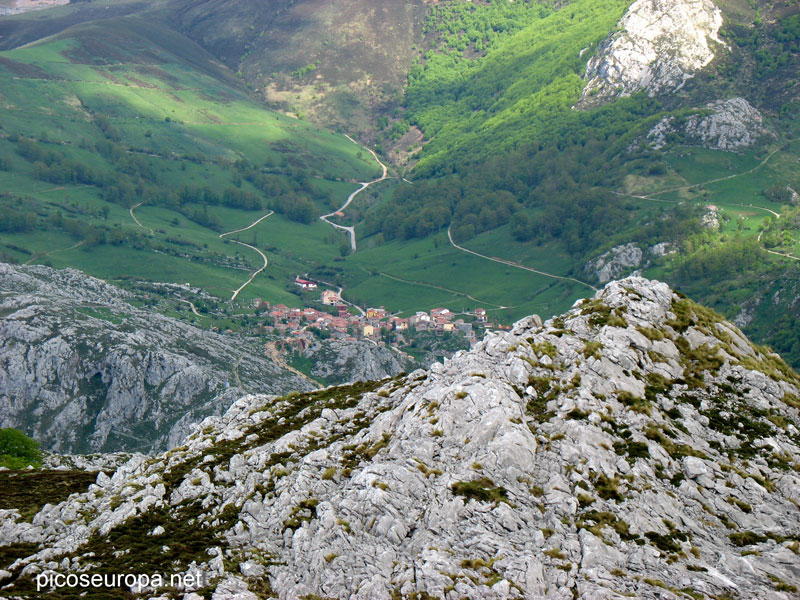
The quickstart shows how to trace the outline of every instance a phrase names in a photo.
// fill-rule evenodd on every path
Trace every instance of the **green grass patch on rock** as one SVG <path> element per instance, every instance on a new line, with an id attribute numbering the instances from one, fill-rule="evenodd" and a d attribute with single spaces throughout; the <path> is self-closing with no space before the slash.
<path id="1" fill-rule="evenodd" d="M 454 495 L 489 503 L 509 502 L 506 488 L 500 486 L 496 486 L 492 480 L 486 477 L 470 481 L 462 481 L 452 484 L 451 489 Z"/>

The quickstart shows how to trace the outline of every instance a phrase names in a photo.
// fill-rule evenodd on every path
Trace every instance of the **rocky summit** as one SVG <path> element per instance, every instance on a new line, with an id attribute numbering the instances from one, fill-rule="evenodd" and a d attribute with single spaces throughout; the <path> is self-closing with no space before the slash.
<path id="1" fill-rule="evenodd" d="M 586 107 L 604 103 L 614 98 L 645 90 L 650 96 L 662 93 L 674 93 L 715 57 L 715 47 L 722 43 L 717 34 L 722 24 L 721 11 L 710 0 L 638 0 L 632 4 L 619 23 L 616 31 L 600 44 L 596 53 L 588 62 L 585 75 L 587 81 L 579 106 Z"/>
<path id="2" fill-rule="evenodd" d="M 196 574 L 180 587 L 134 586 L 131 596 L 150 598 L 485 598 L 737 598 L 796 599 L 800 580 L 800 431 L 800 379 L 778 356 L 749 342 L 736 327 L 658 282 L 634 277 L 612 282 L 593 298 L 579 301 L 566 314 L 543 323 L 535 315 L 517 322 L 510 332 L 491 333 L 472 350 L 431 368 L 388 379 L 281 396 L 244 395 L 221 417 L 210 417 L 197 426 L 184 445 L 155 458 L 134 457 L 112 474 L 100 473 L 86 491 L 46 505 L 36 515 L 19 507 L 0 511 L 0 594 L 7 598 L 40 598 L 53 574 L 150 573 Z"/>

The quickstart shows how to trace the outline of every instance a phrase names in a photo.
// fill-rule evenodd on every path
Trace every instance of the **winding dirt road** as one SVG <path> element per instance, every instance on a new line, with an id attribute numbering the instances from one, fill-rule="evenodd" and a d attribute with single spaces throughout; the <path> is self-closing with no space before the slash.
<path id="1" fill-rule="evenodd" d="M 80 246 L 85 243 L 85 240 L 82 240 L 71 246 L 67 248 L 55 249 L 41 255 L 34 256 L 22 265 L 27 265 L 35 261 L 37 261 L 53 254 L 70 250 L 74 249 Z"/>
<path id="2" fill-rule="evenodd" d="M 279 366 L 312 383 L 320 387 L 324 387 L 323 384 L 316 380 L 287 363 L 283 355 L 277 346 L 277 342 L 273 341 L 265 344 L 265 354 Z"/>
<path id="3" fill-rule="evenodd" d="M 689 185 L 672 188 L 644 195 L 632 194 L 628 194 L 620 192 L 612 191 L 615 195 L 637 199 L 675 204 L 683 201 L 681 200 L 666 200 L 652 197 L 670 192 L 686 190 L 739 177 L 745 175 L 751 174 L 762 167 L 782 148 L 780 147 L 774 149 L 757 165 L 748 170 L 738 173 L 719 178 L 712 179 L 707 181 Z M 769 213 L 777 219 L 781 218 L 782 214 L 765 207 L 737 203 L 717 202 L 723 206 L 735 206 L 764 211 Z M 800 258 L 789 254 L 768 249 L 762 243 L 762 248 L 768 253 L 800 262 Z M 764 232 L 760 231 L 756 240 L 760 243 Z"/>
<path id="4" fill-rule="evenodd" d="M 560 276 L 542 271 L 508 260 L 495 257 L 490 257 L 465 248 L 455 243 L 451 234 L 451 226 L 449 226 L 447 231 L 450 244 L 457 249 L 462 251 L 484 259 L 531 272 L 547 277 L 555 279 L 574 282 L 587 287 L 596 292 L 599 289 L 585 282 L 570 277 Z"/>
<path id="5" fill-rule="evenodd" d="M 686 185 L 659 191 L 648 195 L 649 197 L 645 196 L 646 199 L 653 199 L 652 196 L 654 196 L 676 191 L 686 190 L 736 178 L 745 175 L 751 174 L 762 167 L 771 159 L 774 154 L 778 152 L 781 148 L 780 147 L 773 150 L 757 165 L 746 171 L 718 178 L 695 184 Z"/>
<path id="6" fill-rule="evenodd" d="M 130 208 L 129 211 L 130 215 L 137 225 L 141 228 L 146 230 L 150 232 L 150 235 L 154 235 L 154 230 L 151 228 L 143 226 L 134 213 L 134 210 L 143 204 L 143 202 L 140 202 Z"/>
<path id="7" fill-rule="evenodd" d="M 228 232 L 227 232 L 219 236 L 221 237 L 241 232 L 246 231 L 257 225 L 264 220 L 275 213 L 271 209 L 270 211 L 246 227 Z"/>
<path id="8" fill-rule="evenodd" d="M 236 240 L 230 240 L 230 241 L 249 248 L 258 253 L 264 261 L 262 266 L 251 274 L 248 280 L 233 292 L 230 302 L 232 302 L 237 298 L 238 294 L 254 280 L 256 276 L 266 269 L 268 265 L 268 260 L 266 256 L 261 250 L 249 244 Z M 252 223 L 247 227 L 220 234 L 219 237 L 222 239 L 227 236 L 247 230 L 253 227 L 274 213 L 273 211 L 269 211 L 269 212 Z"/>
<path id="9" fill-rule="evenodd" d="M 800 258 L 792 255 L 779 252 L 771 250 L 764 248 L 765 251 L 771 254 L 783 257 L 789 259 L 797 261 L 800 261 Z"/>
<path id="10" fill-rule="evenodd" d="M 387 168 L 379 159 L 373 150 L 365 147 L 368 152 L 370 152 L 382 169 L 382 176 L 375 180 L 368 182 L 360 182 L 361 187 L 349 195 L 346 201 L 340 208 L 333 212 L 319 217 L 321 220 L 338 229 L 347 232 L 350 238 L 350 244 L 352 252 L 355 253 L 357 249 L 355 230 L 354 226 L 345 226 L 337 224 L 328 219 L 342 212 L 349 206 L 356 196 L 370 186 L 387 179 Z M 358 146 L 358 144 L 353 138 L 345 134 L 346 138 Z"/>
<path id="11" fill-rule="evenodd" d="M 199 317 L 207 317 L 207 315 L 203 315 L 197 311 L 197 309 L 195 305 L 190 301 L 183 299 L 178 298 L 178 300 L 189 305 L 191 310 L 193 314 Z"/>

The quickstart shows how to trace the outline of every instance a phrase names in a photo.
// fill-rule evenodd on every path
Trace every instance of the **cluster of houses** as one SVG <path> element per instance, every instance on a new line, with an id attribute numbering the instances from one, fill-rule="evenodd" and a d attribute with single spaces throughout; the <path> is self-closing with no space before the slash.
<path id="1" fill-rule="evenodd" d="M 478 330 L 492 328 L 492 324 L 488 323 L 485 309 L 479 308 L 471 313 L 455 314 L 446 308 L 436 308 L 426 312 L 420 311 L 410 317 L 401 317 L 389 313 L 384 307 L 363 309 L 347 304 L 336 291 L 326 289 L 321 292 L 320 301 L 322 305 L 335 308 L 335 312 L 327 312 L 310 307 L 300 308 L 291 308 L 281 304 L 271 306 L 266 302 L 259 301 L 258 306 L 265 310 L 262 314 L 265 319 L 264 328 L 267 332 L 293 338 L 302 346 L 315 335 L 314 329 L 327 332 L 334 338 L 350 340 L 357 339 L 369 339 L 381 344 L 388 342 L 394 345 L 403 345 L 410 332 L 431 331 L 440 335 L 460 332 L 473 344 L 478 338 Z M 317 288 L 317 284 L 309 280 L 297 278 L 294 283 L 309 291 Z"/>

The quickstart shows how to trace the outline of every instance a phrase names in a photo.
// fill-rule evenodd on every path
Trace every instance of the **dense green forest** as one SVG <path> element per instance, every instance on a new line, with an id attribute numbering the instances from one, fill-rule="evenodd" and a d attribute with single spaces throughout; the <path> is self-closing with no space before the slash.
<path id="1" fill-rule="evenodd" d="M 583 135 L 583 118 L 571 108 L 579 98 L 583 85 L 582 76 L 589 54 L 584 50 L 595 46 L 610 33 L 630 3 L 626 1 L 598 0 L 578 0 L 555 9 L 533 2 L 511 2 L 502 0 L 488 4 L 453 2 L 442 4 L 431 12 L 429 27 L 438 33 L 434 47 L 410 70 L 406 98 L 409 122 L 418 126 L 431 141 L 424 148 L 414 173 L 419 177 L 440 173 L 454 165 L 474 163 L 533 142 L 546 144 L 558 137 L 570 145 L 572 137 Z"/>

